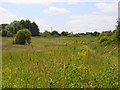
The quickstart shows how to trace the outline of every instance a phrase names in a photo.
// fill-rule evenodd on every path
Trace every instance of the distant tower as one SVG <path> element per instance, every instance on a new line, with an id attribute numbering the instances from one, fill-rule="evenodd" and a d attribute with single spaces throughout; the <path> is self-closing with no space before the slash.
<path id="1" fill-rule="evenodd" d="M 53 29 L 51 25 L 51 33 Z"/>

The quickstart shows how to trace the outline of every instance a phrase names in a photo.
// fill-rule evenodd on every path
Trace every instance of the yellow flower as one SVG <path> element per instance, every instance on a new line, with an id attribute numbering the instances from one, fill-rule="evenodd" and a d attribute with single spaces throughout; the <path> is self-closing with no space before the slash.
<path id="1" fill-rule="evenodd" d="M 80 56 L 84 56 L 84 53 L 82 52 L 80 53 L 79 51 L 78 54 Z"/>
<path id="2" fill-rule="evenodd" d="M 89 53 L 86 51 L 83 53 L 86 55 Z"/>

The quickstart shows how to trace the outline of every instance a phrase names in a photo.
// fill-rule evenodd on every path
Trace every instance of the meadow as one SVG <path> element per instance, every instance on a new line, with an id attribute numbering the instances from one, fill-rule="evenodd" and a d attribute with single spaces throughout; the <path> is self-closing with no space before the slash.
<path id="1" fill-rule="evenodd" d="M 18 45 L 12 44 L 12 42 L 14 38 L 10 37 L 3 37 L 2 40 L 2 88 L 118 88 L 118 45 L 116 44 L 112 44 L 105 46 L 101 46 L 98 42 L 98 37 L 90 37 L 85 36 L 81 37 L 53 37 L 49 38 L 37 37 L 32 37 L 31 44 L 32 45 Z"/>

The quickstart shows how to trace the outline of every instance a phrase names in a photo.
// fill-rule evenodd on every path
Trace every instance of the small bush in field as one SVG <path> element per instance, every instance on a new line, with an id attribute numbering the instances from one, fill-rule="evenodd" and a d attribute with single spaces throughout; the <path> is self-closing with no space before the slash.
<path id="1" fill-rule="evenodd" d="M 19 30 L 16 35 L 15 40 L 13 43 L 16 44 L 22 44 L 23 45 L 32 43 L 31 42 L 31 32 L 27 29 L 21 29 L 23 30 Z"/>

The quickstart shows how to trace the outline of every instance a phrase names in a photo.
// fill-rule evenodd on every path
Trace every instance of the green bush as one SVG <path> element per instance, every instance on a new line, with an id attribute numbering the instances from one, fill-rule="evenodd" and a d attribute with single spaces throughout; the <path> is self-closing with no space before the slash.
<path id="1" fill-rule="evenodd" d="M 31 42 L 31 32 L 27 29 L 21 29 L 23 30 L 19 30 L 16 35 L 15 40 L 13 43 L 16 44 L 22 44 L 23 45 L 32 43 Z"/>
<path id="2" fill-rule="evenodd" d="M 101 33 L 101 35 L 100 33 L 98 38 L 100 41 L 101 37 L 105 36 L 105 33 Z"/>
<path id="3" fill-rule="evenodd" d="M 108 37 L 106 36 L 104 36 L 100 38 L 99 42 L 101 43 L 108 40 Z"/>
<path id="4" fill-rule="evenodd" d="M 120 42 L 120 29 L 119 27 L 116 31 L 115 29 L 115 34 L 113 36 L 114 40 L 118 42 Z"/>
<path id="5" fill-rule="evenodd" d="M 101 37 L 99 41 L 101 44 L 102 45 L 107 45 L 111 43 L 112 41 L 113 43 L 113 41 L 112 37 L 104 36 L 102 37 Z"/>

